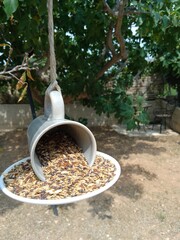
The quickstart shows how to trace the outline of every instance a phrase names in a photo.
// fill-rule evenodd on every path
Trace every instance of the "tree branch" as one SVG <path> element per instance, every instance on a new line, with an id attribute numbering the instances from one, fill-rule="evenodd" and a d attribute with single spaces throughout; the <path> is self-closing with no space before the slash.
<path id="1" fill-rule="evenodd" d="M 7 81 L 12 79 L 12 77 L 5 75 L 0 75 L 0 82 L 2 80 L 3 81 Z"/>
<path id="2" fill-rule="evenodd" d="M 96 75 L 96 79 L 98 79 L 103 76 L 103 75 L 111 66 L 115 64 L 120 60 L 126 61 L 126 60 L 128 56 L 127 51 L 125 45 L 125 41 L 122 35 L 121 28 L 122 28 L 122 24 L 124 12 L 124 9 L 127 3 L 127 0 L 122 0 L 116 1 L 116 4 L 112 11 L 112 9 L 111 9 L 105 0 L 102 2 L 104 3 L 105 11 L 107 11 L 108 12 L 110 16 L 116 16 L 116 23 L 114 24 L 111 23 L 106 39 L 106 44 L 109 50 L 112 54 L 112 56 L 111 60 L 108 61 Z M 120 49 L 119 53 L 116 53 L 115 48 L 113 44 L 113 28 L 114 30 L 115 36 L 119 45 Z M 114 13 L 118 11 L 118 15 Z"/>
<path id="3" fill-rule="evenodd" d="M 114 64 L 118 62 L 121 58 L 121 54 L 120 53 L 115 55 L 114 55 L 110 61 L 108 61 L 98 73 L 96 76 L 96 79 L 98 79 L 103 76 L 104 73 Z"/>
<path id="4" fill-rule="evenodd" d="M 116 54 L 115 47 L 113 45 L 113 41 L 112 37 L 113 33 L 113 26 L 111 23 L 111 27 L 110 25 L 109 30 L 107 36 L 107 44 L 106 42 L 107 46 L 107 47 L 111 52 L 113 56 Z"/>
<path id="5" fill-rule="evenodd" d="M 128 56 L 127 54 L 127 50 L 126 50 L 124 38 L 123 38 L 121 30 L 122 26 L 123 16 L 125 6 L 127 2 L 127 0 L 123 0 L 125 1 L 121 1 L 119 7 L 118 16 L 115 28 L 115 35 L 120 45 L 121 58 L 124 60 L 126 60 Z"/>
<path id="6" fill-rule="evenodd" d="M 114 17 L 117 15 L 115 13 L 110 7 L 106 1 L 107 0 L 103 0 L 104 7 L 104 11 L 107 12 L 108 12 L 109 15 Z"/>
<path id="7" fill-rule="evenodd" d="M 0 72 L 0 79 L 1 77 L 1 76 L 5 76 L 10 75 L 14 73 L 20 72 L 21 71 L 32 70 L 36 70 L 37 72 L 38 68 L 37 67 L 31 68 L 26 65 L 28 64 L 23 64 L 25 65 L 18 65 L 13 68 L 12 69 L 8 71 L 4 71 L 4 70 Z"/>
<path id="8" fill-rule="evenodd" d="M 136 15 L 147 14 L 151 14 L 149 12 L 141 11 L 124 11 L 123 15 L 125 16 L 130 15 Z"/>
<path id="9" fill-rule="evenodd" d="M 119 5 L 120 5 L 122 1 L 121 0 L 117 1 L 116 0 L 116 4 L 114 8 L 112 10 L 110 7 L 106 1 L 107 0 L 103 0 L 104 9 L 105 13 L 106 11 L 110 16 L 118 18 L 116 17 L 118 17 L 118 13 Z M 138 10 L 134 7 L 129 7 L 125 10 L 127 11 L 124 11 L 123 15 L 136 15 L 145 14 L 149 14 L 149 12 L 144 11 L 140 11 Z M 126 2 L 127 4 L 127 1 Z"/>
<path id="10" fill-rule="evenodd" d="M 13 50 L 12 46 L 11 48 L 10 46 L 8 58 L 7 60 L 3 71 L 6 72 L 8 64 L 9 64 L 10 58 L 12 54 Z"/>
<path id="11" fill-rule="evenodd" d="M 66 104 L 72 103 L 74 100 L 78 100 L 89 99 L 89 97 L 87 93 L 85 92 L 80 93 L 75 99 L 73 96 L 63 96 L 64 102 Z"/>

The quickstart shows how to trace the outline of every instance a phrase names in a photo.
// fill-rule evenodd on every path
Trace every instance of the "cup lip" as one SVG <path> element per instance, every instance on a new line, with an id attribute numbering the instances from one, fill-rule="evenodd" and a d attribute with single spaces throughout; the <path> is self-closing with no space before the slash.
<path id="1" fill-rule="evenodd" d="M 49 124 L 49 125 L 47 124 L 46 129 L 45 127 L 44 131 L 40 131 L 44 133 L 41 136 L 46 132 L 53 128 L 59 126 L 68 124 L 67 125 L 73 124 L 71 125 L 76 125 L 80 126 L 85 129 L 91 134 L 92 134 L 92 133 L 89 128 L 82 124 L 76 121 L 66 119 L 54 120 L 48 120 L 44 119 L 46 123 L 50 123 Z"/>
<path id="2" fill-rule="evenodd" d="M 4 194 L 15 200 L 26 203 L 34 204 L 49 205 L 57 205 L 73 203 L 78 201 L 87 199 L 91 197 L 93 197 L 105 191 L 115 184 L 119 178 L 121 174 L 121 169 L 120 165 L 115 158 L 105 153 L 97 151 L 96 154 L 98 156 L 104 157 L 107 161 L 111 161 L 115 166 L 116 167 L 115 174 L 114 178 L 104 186 L 92 192 L 89 192 L 85 194 L 79 195 L 81 196 L 70 197 L 62 199 L 48 200 L 34 199 L 22 197 L 15 194 L 9 191 L 6 187 L 4 181 L 4 175 L 8 173 L 12 168 L 19 164 L 28 160 L 30 160 L 30 157 L 27 157 L 22 159 L 8 167 L 1 175 L 0 178 L 0 187 Z"/>
<path id="3" fill-rule="evenodd" d="M 66 119 L 56 120 L 45 120 L 44 118 L 46 124 L 47 121 L 48 123 L 49 121 L 50 125 L 48 125 L 38 133 L 38 138 L 37 135 L 38 130 L 36 133 L 30 141 L 31 149 L 33 145 L 39 141 L 42 136 L 50 130 L 56 127 L 64 125 L 70 125 L 70 124 L 79 126 L 84 129 L 84 130 L 88 132 L 88 133 L 91 138 L 95 148 L 96 149 L 97 147 L 95 138 L 92 132 L 91 132 L 89 128 L 82 124 L 78 122 Z"/>

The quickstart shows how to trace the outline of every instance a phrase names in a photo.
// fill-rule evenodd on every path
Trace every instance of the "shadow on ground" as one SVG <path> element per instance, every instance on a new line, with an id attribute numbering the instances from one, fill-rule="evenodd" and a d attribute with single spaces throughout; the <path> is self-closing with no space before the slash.
<path id="1" fill-rule="evenodd" d="M 103 220 L 106 219 L 110 219 L 112 218 L 111 211 L 111 207 L 114 201 L 114 200 L 113 196 L 105 192 L 106 193 L 102 193 L 102 194 L 88 200 L 89 206 L 90 204 L 90 209 L 87 211 L 90 212 L 93 217 L 98 216 L 98 218 Z"/>
<path id="2" fill-rule="evenodd" d="M 102 220 L 111 218 L 111 208 L 114 201 L 113 194 L 126 197 L 134 201 L 136 201 L 142 197 L 144 189 L 143 183 L 134 180 L 133 175 L 140 176 L 149 181 L 151 181 L 157 178 L 156 174 L 150 172 L 138 164 L 131 163 L 132 155 L 143 154 L 157 156 L 167 151 L 163 144 L 164 138 L 160 139 L 155 137 L 148 137 L 144 138 L 140 137 L 131 137 L 120 135 L 111 129 L 109 128 L 98 128 L 100 127 L 91 129 L 97 141 L 98 150 L 106 153 L 117 159 L 121 163 L 122 175 L 114 186 L 110 190 L 110 192 L 105 192 L 97 196 L 87 200 L 90 207 L 87 211 L 94 217 L 96 216 Z M 29 155 L 27 143 L 26 130 L 19 131 L 13 131 L 0 134 L 0 171 L 1 173 L 14 162 Z M 0 214 L 4 214 L 6 211 L 10 211 L 22 204 L 9 198 L 0 192 L 1 203 Z M 67 204 L 69 205 L 59 206 L 60 211 L 69 211 L 69 209 L 75 208 L 77 204 Z M 155 143 L 159 141 L 162 143 L 160 146 Z"/>
<path id="3" fill-rule="evenodd" d="M 2 216 L 5 212 L 10 211 L 11 211 L 15 208 L 20 207 L 18 206 L 22 205 L 22 203 L 18 201 L 16 201 L 12 199 L 11 199 L 8 197 L 0 190 L 0 203 L 1 201 L 0 208 L 0 214 L 2 214 Z"/>
<path id="4" fill-rule="evenodd" d="M 156 137 L 130 137 L 123 135 L 117 133 L 110 128 L 93 128 L 91 129 L 95 137 L 97 142 L 98 150 L 106 153 L 111 155 L 117 159 L 128 159 L 131 154 L 144 154 L 146 153 L 150 155 L 158 155 L 161 153 L 166 151 L 166 148 L 162 147 L 156 147 L 155 142 L 161 141 L 162 142 L 166 140 L 162 139 L 164 138 L 160 139 Z"/>
<path id="5" fill-rule="evenodd" d="M 118 181 L 117 182 L 111 189 L 112 192 L 119 195 L 124 196 L 131 199 L 131 200 L 135 201 L 141 198 L 143 194 L 144 191 L 142 190 L 144 189 L 143 184 L 133 178 L 134 175 L 139 176 L 139 178 L 143 178 L 142 177 L 149 181 L 151 181 L 157 177 L 156 174 L 152 173 L 148 171 L 144 168 L 137 164 L 132 165 L 128 164 L 124 166 L 122 165 L 121 164 L 122 169 L 122 173 Z"/>

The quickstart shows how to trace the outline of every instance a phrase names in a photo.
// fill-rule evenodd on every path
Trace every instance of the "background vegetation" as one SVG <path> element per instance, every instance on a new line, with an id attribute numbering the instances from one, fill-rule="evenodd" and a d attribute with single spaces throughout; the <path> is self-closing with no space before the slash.
<path id="1" fill-rule="evenodd" d="M 129 129 L 137 127 L 140 122 L 147 122 L 147 117 L 142 107 L 143 101 L 141 96 L 128 95 L 127 91 L 132 85 L 134 79 L 143 75 L 158 74 L 167 82 L 177 89 L 180 103 L 180 39 L 179 34 L 180 2 L 176 0 L 145 0 L 118 0 L 95 0 L 73 0 L 54 0 L 55 49 L 56 53 L 58 81 L 63 93 L 65 103 L 77 100 L 88 106 L 92 106 L 98 114 L 104 113 L 108 115 L 114 114 L 120 121 L 124 121 Z M 49 83 L 49 55 L 47 13 L 46 0 L 0 0 L 0 90 L 7 102 L 25 99 L 28 82 L 30 85 L 34 101 L 42 106 L 44 93 Z M 138 112 L 132 105 L 138 106 Z"/>

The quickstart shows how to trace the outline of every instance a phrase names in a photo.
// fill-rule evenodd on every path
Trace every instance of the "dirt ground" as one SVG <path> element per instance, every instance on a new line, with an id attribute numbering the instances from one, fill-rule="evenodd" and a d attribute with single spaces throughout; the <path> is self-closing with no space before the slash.
<path id="1" fill-rule="evenodd" d="M 72 204 L 58 206 L 59 215 L 55 216 L 51 207 L 47 206 L 26 204 L 13 200 L 6 196 L 0 191 L 0 240 L 43 240 L 47 239 L 54 240 L 157 240 L 176 240 L 180 239 L 180 154 L 180 136 L 136 137 L 130 137 L 119 134 L 111 129 L 98 127 L 91 129 L 96 139 L 99 151 L 105 152 L 118 160 L 122 169 L 122 173 L 119 179 L 115 185 L 105 192 L 95 197 Z M 27 145 L 26 130 L 17 130 L 0 134 L 0 174 L 14 162 L 29 155 Z"/>

